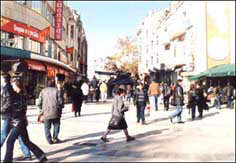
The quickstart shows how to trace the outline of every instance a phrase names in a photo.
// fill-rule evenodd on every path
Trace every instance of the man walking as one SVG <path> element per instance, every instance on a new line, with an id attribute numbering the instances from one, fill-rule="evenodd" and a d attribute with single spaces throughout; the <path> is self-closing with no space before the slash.
<path id="1" fill-rule="evenodd" d="M 183 123 L 185 122 L 181 121 L 181 116 L 183 108 L 184 102 L 184 100 L 183 89 L 181 85 L 182 79 L 178 79 L 177 82 L 176 88 L 174 92 L 173 93 L 174 98 L 175 100 L 176 108 L 176 112 L 172 113 L 169 117 L 172 124 L 173 120 L 173 118 L 177 117 L 178 119 L 177 123 Z"/>
<path id="2" fill-rule="evenodd" d="M 153 80 L 150 86 L 149 85 L 148 93 L 150 105 L 151 109 L 155 109 L 157 112 L 158 108 L 158 97 L 160 94 L 160 88 L 159 84 L 154 81 Z"/>
<path id="3" fill-rule="evenodd" d="M 13 104 L 14 99 L 13 94 L 13 89 L 10 83 L 11 78 L 10 74 L 6 73 L 1 73 L 1 143 L 1 148 L 2 146 L 6 140 L 7 137 L 10 131 L 11 127 L 10 122 L 11 124 L 11 112 Z M 18 140 L 22 151 L 24 155 L 24 157 L 20 160 L 31 160 L 31 154 L 29 148 L 23 143 L 21 135 L 20 137 L 19 135 Z"/>
<path id="4" fill-rule="evenodd" d="M 45 135 L 48 143 L 51 144 L 55 143 L 59 143 L 61 142 L 58 138 L 59 133 L 60 129 L 60 120 L 62 112 L 62 108 L 64 107 L 64 99 L 62 89 L 57 83 L 57 86 L 58 88 L 55 87 L 55 83 L 54 80 L 49 80 L 48 83 L 48 87 L 43 89 L 40 94 L 39 97 L 37 105 L 38 105 L 40 109 L 44 116 L 45 120 L 44 124 L 45 130 Z M 50 131 L 52 123 L 54 127 L 53 135 L 53 137 L 52 139 Z"/>
<path id="5" fill-rule="evenodd" d="M 228 82 L 226 87 L 225 94 L 226 92 L 226 96 L 227 100 L 226 98 L 227 102 L 227 108 L 229 108 L 230 110 L 231 106 L 233 93 L 233 88 L 230 84 L 230 82 Z"/>

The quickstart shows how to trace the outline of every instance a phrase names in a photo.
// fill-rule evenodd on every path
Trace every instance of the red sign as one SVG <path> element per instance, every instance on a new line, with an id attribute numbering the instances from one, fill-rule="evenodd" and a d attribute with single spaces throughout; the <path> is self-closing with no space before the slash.
<path id="1" fill-rule="evenodd" d="M 67 48 L 66 51 L 68 53 L 73 54 L 73 51 L 74 47 L 70 47 L 72 48 Z"/>
<path id="2" fill-rule="evenodd" d="M 2 17 L 1 18 L 1 30 L 7 32 L 13 33 L 17 35 L 23 36 L 24 37 L 28 37 L 33 40 L 43 43 L 45 43 L 46 37 L 49 36 L 50 32 L 50 26 L 42 30 L 41 31 L 35 28 L 22 23 Z"/>
<path id="3" fill-rule="evenodd" d="M 28 65 L 29 69 L 31 70 L 42 71 L 46 71 L 46 69 L 44 65 L 39 62 L 32 60 L 25 60 Z"/>
<path id="4" fill-rule="evenodd" d="M 63 23 L 62 25 L 63 19 L 62 20 L 63 16 L 63 0 L 56 0 L 55 7 L 55 22 L 54 35 L 54 39 L 57 40 L 62 40 L 62 27 Z"/>

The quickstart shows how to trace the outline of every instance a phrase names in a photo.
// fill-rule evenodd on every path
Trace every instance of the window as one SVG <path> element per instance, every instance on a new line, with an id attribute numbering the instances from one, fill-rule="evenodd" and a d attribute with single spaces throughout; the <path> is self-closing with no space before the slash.
<path id="1" fill-rule="evenodd" d="M 66 30 L 63 25 L 62 30 L 62 36 L 63 40 L 66 40 Z"/>
<path id="2" fill-rule="evenodd" d="M 71 37 L 73 40 L 74 36 L 74 25 L 71 25 Z"/>
<path id="3" fill-rule="evenodd" d="M 153 65 L 153 56 L 151 56 L 151 65 Z"/>
<path id="4" fill-rule="evenodd" d="M 68 37 L 69 26 L 68 22 L 66 25 L 66 34 Z"/>
<path id="5" fill-rule="evenodd" d="M 16 2 L 21 4 L 26 5 L 26 0 L 17 0 Z"/>
<path id="6" fill-rule="evenodd" d="M 15 35 L 13 33 L 9 33 L 1 31 L 1 46 L 5 46 L 15 48 L 23 49 L 24 37 Z"/>
<path id="7" fill-rule="evenodd" d="M 40 53 L 40 43 L 33 40 L 29 40 L 29 50 L 35 53 L 41 54 Z"/>
<path id="8" fill-rule="evenodd" d="M 32 1 L 32 9 L 38 12 L 39 13 L 41 13 L 42 3 L 41 1 Z"/>

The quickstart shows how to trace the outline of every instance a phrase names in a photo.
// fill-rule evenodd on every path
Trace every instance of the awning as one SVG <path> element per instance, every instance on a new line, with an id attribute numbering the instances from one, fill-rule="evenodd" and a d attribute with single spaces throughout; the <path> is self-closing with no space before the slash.
<path id="1" fill-rule="evenodd" d="M 28 66 L 28 69 L 33 70 L 40 71 L 44 71 L 45 73 L 46 70 L 45 66 L 41 63 L 37 61 L 33 60 L 25 60 Z"/>
<path id="2" fill-rule="evenodd" d="M 207 77 L 220 77 L 231 76 L 235 76 L 236 74 L 235 64 L 225 64 L 223 65 L 219 65 L 211 68 L 204 72 L 201 72 L 201 73 L 194 76 L 189 79 L 191 80 L 199 80 L 200 78 Z"/>

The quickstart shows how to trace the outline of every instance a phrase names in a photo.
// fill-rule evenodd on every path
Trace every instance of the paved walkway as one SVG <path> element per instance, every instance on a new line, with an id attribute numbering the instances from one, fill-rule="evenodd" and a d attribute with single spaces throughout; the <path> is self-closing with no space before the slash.
<path id="1" fill-rule="evenodd" d="M 159 111 L 152 111 L 150 116 L 146 117 L 147 125 L 136 124 L 136 109 L 132 106 L 125 116 L 128 124 L 128 128 L 130 135 L 135 136 L 137 140 L 126 143 L 125 137 L 122 131 L 113 131 L 108 135 L 109 143 L 103 143 L 100 139 L 108 124 L 111 114 L 111 102 L 105 104 L 87 104 L 82 106 L 82 116 L 75 118 L 71 110 L 71 105 L 67 105 L 64 110 L 61 125 L 61 131 L 59 136 L 63 143 L 59 144 L 48 145 L 45 140 L 43 124 L 36 123 L 38 111 L 33 107 L 29 107 L 28 115 L 28 119 L 30 123 L 28 127 L 29 135 L 31 140 L 42 148 L 46 153 L 49 161 L 56 162 L 81 162 L 90 161 L 94 162 L 115 161 L 167 161 L 235 161 L 235 110 L 223 109 L 218 111 L 214 108 L 204 112 L 204 117 L 202 120 L 190 121 L 189 117 L 188 110 L 184 108 L 183 115 L 184 124 L 170 123 L 168 115 L 174 111 L 174 107 L 168 111 L 163 111 L 162 104 Z M 14 153 L 14 158 L 21 157 L 22 154 L 17 141 Z M 1 158 L 4 154 L 5 146 L 1 150 Z M 34 162 L 37 161 L 34 156 Z"/>

